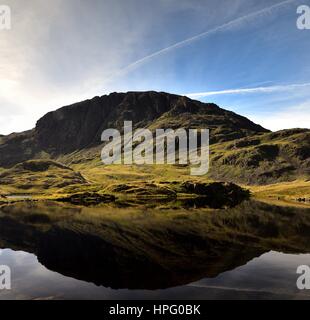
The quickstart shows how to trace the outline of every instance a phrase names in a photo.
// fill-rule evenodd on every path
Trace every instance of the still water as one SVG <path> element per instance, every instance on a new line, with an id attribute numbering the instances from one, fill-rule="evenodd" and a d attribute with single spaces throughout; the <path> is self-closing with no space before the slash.
<path id="1" fill-rule="evenodd" d="M 12 273 L 12 290 L 0 290 L 0 299 L 310 299 L 310 291 L 301 291 L 297 289 L 296 282 L 298 276 L 296 272 L 298 265 L 310 265 L 310 209 L 280 207 L 249 200 L 234 208 L 218 210 L 184 207 L 176 205 L 159 204 L 155 206 L 130 205 L 122 206 L 104 206 L 93 208 L 76 207 L 54 203 L 21 203 L 0 207 L 0 265 L 10 266 Z"/>

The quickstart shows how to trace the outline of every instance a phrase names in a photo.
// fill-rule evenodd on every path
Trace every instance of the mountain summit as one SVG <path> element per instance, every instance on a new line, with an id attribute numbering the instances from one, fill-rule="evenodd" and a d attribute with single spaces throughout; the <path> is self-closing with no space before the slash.
<path id="1" fill-rule="evenodd" d="M 0 150 L 1 154 L 0 167 L 10 167 L 20 162 L 36 158 L 41 158 L 43 153 L 53 157 L 96 146 L 100 144 L 101 133 L 106 129 L 110 128 L 121 129 L 124 121 L 132 121 L 135 127 L 164 128 L 186 128 L 211 128 L 211 143 L 228 141 L 269 131 L 245 118 L 234 113 L 220 108 L 214 104 L 204 103 L 192 100 L 186 97 L 160 92 L 130 92 L 126 93 L 114 93 L 95 98 L 64 107 L 49 113 L 39 119 L 34 129 L 26 132 L 0 137 Z"/>
<path id="2" fill-rule="evenodd" d="M 48 113 L 40 119 L 33 130 L 0 137 L 0 168 L 10 168 L 22 162 L 39 159 L 60 161 L 69 167 L 76 164 L 86 167 L 93 166 L 95 161 L 97 166 L 101 165 L 100 160 L 101 135 L 104 130 L 109 128 L 122 129 L 124 121 L 132 121 L 135 128 L 161 129 L 194 128 L 210 128 L 211 160 L 211 170 L 209 174 L 209 178 L 220 180 L 253 184 L 265 184 L 300 179 L 309 179 L 310 173 L 310 130 L 304 129 L 286 130 L 273 133 L 254 123 L 248 119 L 235 113 L 223 109 L 214 104 L 192 100 L 186 97 L 167 93 L 150 91 L 143 92 L 113 93 L 74 104 Z"/>

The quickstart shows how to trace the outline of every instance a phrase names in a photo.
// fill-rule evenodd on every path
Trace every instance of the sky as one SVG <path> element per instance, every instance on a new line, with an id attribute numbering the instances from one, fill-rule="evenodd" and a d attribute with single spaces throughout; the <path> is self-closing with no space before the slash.
<path id="1" fill-rule="evenodd" d="M 271 130 L 278 130 L 298 127 L 310 128 L 310 30 L 299 30 L 296 25 L 298 16 L 297 9 L 299 5 L 310 5 L 310 0 L 100 0 L 55 0 L 51 1 L 35 0 L 0 0 L 0 4 L 7 5 L 11 8 L 11 30 L 0 30 L 0 135 L 32 129 L 39 118 L 48 112 L 72 103 L 113 92 L 155 90 L 185 95 L 204 102 L 210 102 L 243 115 Z"/>

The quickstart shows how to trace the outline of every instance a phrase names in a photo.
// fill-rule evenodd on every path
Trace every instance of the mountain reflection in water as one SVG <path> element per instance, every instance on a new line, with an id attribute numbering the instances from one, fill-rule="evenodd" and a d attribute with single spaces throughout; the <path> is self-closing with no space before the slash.
<path id="1" fill-rule="evenodd" d="M 0 292 L 0 298 L 17 298 L 50 296 L 54 298 L 66 298 L 70 297 L 85 298 L 177 298 L 196 299 L 237 297 L 244 298 L 271 297 L 275 294 L 287 295 L 286 287 L 299 296 L 309 298 L 305 293 L 296 292 L 296 267 L 301 264 L 310 264 L 310 213 L 310 209 L 279 207 L 255 201 L 247 201 L 234 208 L 218 210 L 188 207 L 184 209 L 176 204 L 172 205 L 160 203 L 156 206 L 138 204 L 110 206 L 110 205 L 89 208 L 67 205 L 51 202 L 24 202 L 1 206 L 0 211 L 0 248 L 5 249 L 0 256 L 0 264 L 7 264 L 13 268 L 12 292 Z M 272 276 L 280 281 L 275 286 L 272 278 L 265 273 L 259 278 L 259 268 L 269 270 L 271 266 L 279 271 Z M 62 283 L 71 283 L 73 288 L 64 290 L 63 285 L 56 286 L 56 277 L 62 278 Z M 48 288 L 42 294 L 38 288 Z M 42 274 L 46 275 L 41 282 L 38 280 Z M 76 286 L 80 289 L 77 297 Z M 292 254 L 303 254 L 298 257 Z"/>

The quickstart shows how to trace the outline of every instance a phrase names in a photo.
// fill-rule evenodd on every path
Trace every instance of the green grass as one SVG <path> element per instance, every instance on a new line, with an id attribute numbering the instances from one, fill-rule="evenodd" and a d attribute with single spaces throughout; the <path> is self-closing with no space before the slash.
<path id="1" fill-rule="evenodd" d="M 24 194 L 47 195 L 51 195 L 58 192 L 60 190 L 69 185 L 83 185 L 87 184 L 86 180 L 78 173 L 65 166 L 49 160 L 35 160 L 19 164 L 12 168 L 7 170 L 3 170 L 0 174 L 0 190 L 1 194 Z"/>
<path id="2" fill-rule="evenodd" d="M 309 138 L 309 131 L 303 130 L 290 130 L 274 133 L 266 133 L 233 141 L 218 143 L 211 145 L 211 165 L 209 175 L 198 177 L 190 176 L 190 167 L 167 165 L 130 165 L 103 165 L 100 160 L 100 147 L 92 148 L 61 156 L 56 159 L 59 163 L 64 163 L 65 167 L 50 165 L 47 170 L 26 170 L 20 165 L 7 169 L 0 168 L 0 194 L 33 194 L 37 198 L 53 198 L 78 193 L 90 192 L 115 194 L 121 185 L 129 185 L 133 196 L 135 190 L 139 194 L 154 196 L 161 196 L 163 189 L 171 190 L 180 194 L 179 186 L 184 182 L 189 181 L 193 183 L 207 183 L 215 181 L 231 181 L 250 188 L 257 197 L 275 199 L 280 198 L 286 201 L 294 201 L 298 198 L 309 198 L 308 184 L 309 176 L 309 161 L 307 157 Z M 47 160 L 37 160 L 39 166 L 49 161 Z M 287 170 L 288 166 L 294 166 L 294 170 Z M 164 122 L 168 119 L 159 119 Z"/>
<path id="3" fill-rule="evenodd" d="M 279 201 L 283 204 L 290 205 L 293 201 L 295 204 L 297 200 L 301 198 L 308 201 L 299 203 L 300 206 L 310 207 L 310 181 L 296 180 L 298 181 L 280 183 L 264 186 L 254 186 L 250 188 L 251 191 L 256 198 L 271 201 Z"/>

